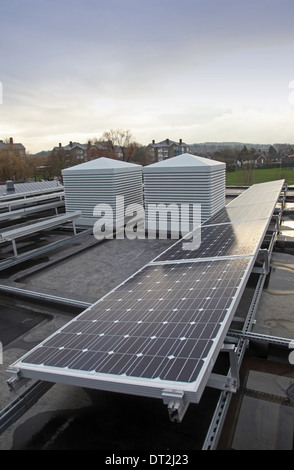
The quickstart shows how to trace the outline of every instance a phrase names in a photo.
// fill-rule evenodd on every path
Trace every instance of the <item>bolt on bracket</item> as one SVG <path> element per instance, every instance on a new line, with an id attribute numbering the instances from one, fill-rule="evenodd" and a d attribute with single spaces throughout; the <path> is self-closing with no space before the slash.
<path id="1" fill-rule="evenodd" d="M 171 421 L 180 423 L 182 420 L 189 405 L 189 402 L 186 401 L 183 391 L 164 390 L 162 394 L 163 402 L 168 405 L 168 409 L 169 415 Z"/>

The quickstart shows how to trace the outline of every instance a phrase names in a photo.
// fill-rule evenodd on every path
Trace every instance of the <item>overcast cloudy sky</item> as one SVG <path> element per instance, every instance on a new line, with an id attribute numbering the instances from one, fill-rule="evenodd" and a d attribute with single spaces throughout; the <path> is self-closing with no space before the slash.
<path id="1" fill-rule="evenodd" d="M 147 144 L 153 139 L 157 140 L 181 138 L 188 143 L 211 141 L 237 141 L 257 143 L 294 142 L 294 35 L 293 28 L 294 0 L 10 0 L 1 2 L 0 56 L 0 92 L 0 139 L 12 137 L 32 152 L 49 149 L 61 142 L 65 145 L 71 140 L 86 142 L 89 138 L 98 137 L 106 130 L 121 128 L 130 130 L 138 143 Z"/>

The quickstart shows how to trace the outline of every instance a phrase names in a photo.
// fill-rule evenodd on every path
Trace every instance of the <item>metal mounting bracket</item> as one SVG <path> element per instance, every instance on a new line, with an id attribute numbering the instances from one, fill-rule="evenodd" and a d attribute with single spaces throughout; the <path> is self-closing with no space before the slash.
<path id="1" fill-rule="evenodd" d="M 7 371 L 13 375 L 6 381 L 10 390 L 16 392 L 29 382 L 32 379 L 22 377 L 21 371 L 20 370 L 8 369 Z"/>
<path id="2" fill-rule="evenodd" d="M 259 251 L 259 255 L 261 255 L 264 261 L 264 263 L 262 267 L 255 267 L 252 269 L 252 273 L 254 273 L 265 274 L 265 275 L 269 274 L 270 270 L 269 252 L 268 249 L 260 249 Z"/>
<path id="3" fill-rule="evenodd" d="M 230 370 L 227 376 L 221 374 L 211 373 L 210 377 L 208 381 L 207 386 L 234 393 L 238 390 L 239 384 L 239 371 L 237 353 L 237 347 L 233 344 L 224 344 L 221 351 L 229 353 L 230 365 Z"/>
<path id="4" fill-rule="evenodd" d="M 171 421 L 180 423 L 182 420 L 190 403 L 185 400 L 184 392 L 182 391 L 168 390 L 164 390 L 162 393 L 163 402 L 168 405 L 168 409 L 169 415 Z"/>

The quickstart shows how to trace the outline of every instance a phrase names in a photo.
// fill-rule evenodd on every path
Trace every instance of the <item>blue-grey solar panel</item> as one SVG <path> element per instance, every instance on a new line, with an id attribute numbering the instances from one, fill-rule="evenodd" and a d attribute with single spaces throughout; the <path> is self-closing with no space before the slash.
<path id="1" fill-rule="evenodd" d="M 23 360 L 23 365 L 32 364 L 47 368 L 64 368 L 68 371 L 85 371 L 97 374 L 114 374 L 123 377 L 158 379 L 165 381 L 194 382 L 202 368 L 209 366 L 209 358 L 215 342 L 226 326 L 226 320 L 245 275 L 251 260 L 246 258 L 205 262 L 148 266 L 67 325 L 62 330 L 26 356 Z"/>
<path id="2" fill-rule="evenodd" d="M 261 242 L 268 224 L 268 219 L 257 219 L 246 222 L 232 223 L 225 223 L 217 225 L 203 225 L 193 231 L 192 236 L 189 240 L 180 240 L 169 248 L 155 259 L 156 262 L 193 259 L 210 257 L 211 258 L 223 256 L 227 256 L 254 255 Z"/>

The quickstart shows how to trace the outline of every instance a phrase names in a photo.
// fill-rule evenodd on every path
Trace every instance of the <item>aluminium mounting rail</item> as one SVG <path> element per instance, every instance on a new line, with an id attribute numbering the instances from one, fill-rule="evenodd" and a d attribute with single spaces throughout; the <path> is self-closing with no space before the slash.
<path id="1" fill-rule="evenodd" d="M 259 274 L 254 293 L 242 329 L 240 330 L 229 329 L 226 340 L 236 344 L 236 355 L 238 363 L 239 370 L 244 356 L 250 340 L 256 340 L 284 347 L 293 347 L 294 342 L 290 339 L 258 334 L 251 331 L 253 327 L 258 306 L 266 279 L 267 278 L 269 265 L 277 238 L 279 229 L 279 223 L 275 223 L 273 230 L 269 232 L 270 238 L 268 243 L 267 256 L 264 256 L 265 253 L 263 249 L 263 267 L 256 270 Z M 230 390 L 222 390 L 210 424 L 207 434 L 201 450 L 213 450 L 217 449 L 218 444 L 233 394 Z M 285 206 L 286 205 L 282 204 L 279 213 L 279 221 L 281 217 Z M 286 198 L 287 186 L 285 186 L 284 193 L 281 197 L 284 202 Z M 229 370 L 228 375 L 231 375 Z"/>
<path id="2" fill-rule="evenodd" d="M 81 211 L 77 211 L 73 212 L 69 212 L 63 215 L 60 215 L 55 217 L 51 217 L 44 220 L 40 221 L 24 226 L 20 228 L 7 228 L 3 229 L 0 233 L 0 243 L 7 241 L 11 241 L 21 237 L 35 233 L 42 230 L 63 224 L 69 222 L 73 221 L 81 215 Z"/>
<path id="3" fill-rule="evenodd" d="M 11 200 L 7 200 L 6 202 L 0 202 L 0 210 L 8 208 L 10 212 L 12 208 L 16 206 L 32 205 L 35 204 L 53 199 L 57 199 L 61 200 L 64 199 L 64 192 L 58 191 L 60 192 L 55 193 L 38 196 L 31 196 L 24 198 L 19 198 Z"/>
<path id="4" fill-rule="evenodd" d="M 64 201 L 60 201 L 48 203 L 49 204 L 40 204 L 25 208 L 13 210 L 13 211 L 9 210 L 8 212 L 0 213 L 0 221 L 5 221 L 10 220 L 16 218 L 24 217 L 28 215 L 46 211 L 53 209 L 55 209 L 56 215 L 58 214 L 58 208 L 63 207 L 65 205 Z"/>
<path id="5" fill-rule="evenodd" d="M 24 262 L 30 259 L 32 259 L 65 246 L 72 243 L 77 240 L 83 237 L 92 233 L 92 229 L 88 229 L 83 231 L 79 233 L 75 233 L 75 234 L 64 239 L 53 242 L 45 246 L 35 249 L 31 250 L 27 252 L 0 262 L 0 271 L 11 267 Z"/>
<path id="6" fill-rule="evenodd" d="M 16 244 L 16 239 L 24 237 L 38 232 L 46 229 L 59 226 L 67 223 L 72 221 L 74 234 L 75 236 L 76 234 L 75 220 L 82 214 L 79 210 L 74 212 L 69 212 L 65 214 L 57 216 L 47 218 L 37 222 L 31 224 L 27 224 L 21 227 L 17 228 L 13 228 L 9 227 L 4 229 L 0 232 L 0 243 L 8 242 L 11 241 L 13 246 L 14 255 L 17 259 L 18 255 Z"/>

